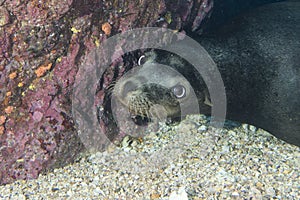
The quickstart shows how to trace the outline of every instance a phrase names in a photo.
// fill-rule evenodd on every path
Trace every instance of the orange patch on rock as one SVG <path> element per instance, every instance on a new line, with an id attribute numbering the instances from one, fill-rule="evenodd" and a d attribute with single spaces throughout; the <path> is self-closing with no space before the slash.
<path id="1" fill-rule="evenodd" d="M 7 118 L 3 115 L 1 116 L 0 117 L 0 125 L 3 125 L 5 123 L 6 119 Z"/>
<path id="2" fill-rule="evenodd" d="M 13 72 L 9 74 L 9 77 L 12 81 L 15 77 L 16 79 L 17 73 L 17 72 Z"/>
<path id="3" fill-rule="evenodd" d="M 36 73 L 37 77 L 41 77 L 41 76 L 45 75 L 45 73 L 51 69 L 52 63 L 48 63 L 50 64 L 42 65 L 35 70 L 35 75 Z"/>
<path id="4" fill-rule="evenodd" d="M 0 134 L 1 136 L 4 132 L 4 127 L 2 126 L 0 126 Z"/>
<path id="5" fill-rule="evenodd" d="M 25 85 L 23 84 L 25 83 L 21 82 L 19 84 L 18 82 L 18 87 L 23 87 Z"/>
<path id="6" fill-rule="evenodd" d="M 7 98 L 8 97 L 12 95 L 12 93 L 13 92 L 9 91 L 7 92 L 6 93 Z"/>
<path id="7" fill-rule="evenodd" d="M 108 35 L 107 36 L 111 34 L 111 29 L 112 29 L 111 25 L 107 22 L 101 25 L 103 26 L 101 27 L 103 32 L 106 34 L 104 35 Z"/>
<path id="8" fill-rule="evenodd" d="M 9 106 L 4 109 L 4 110 L 6 114 L 8 114 L 12 113 L 13 109 L 13 106 Z"/>

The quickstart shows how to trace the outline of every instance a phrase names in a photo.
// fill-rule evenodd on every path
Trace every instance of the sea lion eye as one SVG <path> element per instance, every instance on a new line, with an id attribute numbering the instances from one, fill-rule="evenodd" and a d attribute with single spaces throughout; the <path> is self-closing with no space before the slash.
<path id="1" fill-rule="evenodd" d="M 177 98 L 179 99 L 185 97 L 186 95 L 186 90 L 184 86 L 181 85 L 177 85 L 173 87 L 172 90 L 173 93 L 176 97 Z"/>
<path id="2" fill-rule="evenodd" d="M 146 57 L 147 56 L 143 55 L 138 59 L 138 65 L 143 65 L 146 61 Z"/>

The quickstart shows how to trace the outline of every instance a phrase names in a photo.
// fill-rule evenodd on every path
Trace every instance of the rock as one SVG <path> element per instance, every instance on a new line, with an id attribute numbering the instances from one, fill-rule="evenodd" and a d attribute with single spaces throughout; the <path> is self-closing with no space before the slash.
<path id="1" fill-rule="evenodd" d="M 89 52 L 108 38 L 108 37 L 135 27 L 156 26 L 163 26 L 178 30 L 182 29 L 187 24 L 193 24 L 193 29 L 198 30 L 201 22 L 212 8 L 211 1 L 191 7 L 192 2 L 187 0 L 175 2 L 164 1 L 128 0 L 120 1 L 118 5 L 112 5 L 110 1 L 94 1 L 90 0 L 84 1 L 71 0 L 29 1 L 22 3 L 17 0 L 10 1 L 0 1 L 0 114 L 1 118 L 0 133 L 0 184 L 6 184 L 18 179 L 30 179 L 35 178 L 43 171 L 52 167 L 60 166 L 73 161 L 84 148 L 79 138 L 72 115 L 72 93 L 74 81 L 79 66 Z M 114 75 L 120 76 L 124 72 L 117 67 L 124 65 L 121 58 L 119 63 L 114 63 L 103 77 L 103 87 L 97 95 L 97 102 L 100 108 L 105 108 L 105 87 L 110 84 Z M 112 125 L 109 116 L 102 116 L 100 125 L 109 130 Z M 139 17 L 139 10 L 148 9 Z M 102 29 L 104 23 L 108 28 Z M 125 12 L 130 9 L 130 14 Z M 195 15 L 191 16 L 192 11 Z"/>

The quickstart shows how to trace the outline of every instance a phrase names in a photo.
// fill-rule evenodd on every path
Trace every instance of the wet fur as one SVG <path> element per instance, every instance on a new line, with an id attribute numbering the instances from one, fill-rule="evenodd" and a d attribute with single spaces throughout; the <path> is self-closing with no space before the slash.
<path id="1" fill-rule="evenodd" d="M 277 137 L 295 145 L 300 146 L 300 88 L 299 90 L 300 62 L 299 58 L 300 52 L 300 27 L 299 23 L 300 19 L 300 4 L 297 2 L 286 2 L 263 6 L 254 11 L 239 17 L 207 37 L 198 38 L 199 41 L 209 53 L 217 64 L 225 85 L 227 98 L 227 118 L 233 120 L 251 124 L 264 129 L 268 131 Z M 207 89 L 201 77 L 184 61 L 175 55 L 157 51 L 157 55 L 151 58 L 149 63 L 161 63 L 171 66 L 186 77 L 193 84 L 192 88 L 196 91 L 201 112 L 204 114 L 210 114 L 210 106 L 206 102 L 208 94 Z M 142 96 L 146 93 L 150 94 L 144 90 L 142 95 L 136 97 L 136 99 L 131 99 L 130 106 L 126 102 L 124 105 L 130 107 L 133 113 L 148 116 L 150 104 L 161 103 L 165 101 L 156 102 L 153 98 L 151 99 Z M 177 110 L 173 112 L 171 108 L 168 112 L 169 117 L 175 117 L 179 114 Z M 121 87 L 117 85 L 116 95 L 122 100 L 122 95 Z M 137 110 L 136 105 L 140 106 L 145 104 L 145 109 Z M 137 90 L 141 91 L 144 89 L 140 88 Z M 164 81 L 164 76 L 160 78 Z M 127 81 L 123 79 L 119 82 Z M 168 81 L 176 78 L 170 78 Z M 143 101 L 147 101 L 146 105 Z"/>

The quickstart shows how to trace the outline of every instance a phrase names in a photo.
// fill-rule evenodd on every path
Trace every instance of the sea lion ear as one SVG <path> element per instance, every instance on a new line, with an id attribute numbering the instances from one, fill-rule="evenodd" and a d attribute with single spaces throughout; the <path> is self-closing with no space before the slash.
<path id="1" fill-rule="evenodd" d="M 213 105 L 209 97 L 205 95 L 204 105 L 205 104 L 209 106 L 212 107 Z"/>
<path id="2" fill-rule="evenodd" d="M 151 63 L 155 62 L 157 56 L 155 52 L 153 51 L 155 50 L 151 50 L 151 51 L 146 52 L 141 56 L 139 57 L 138 61 L 138 65 L 144 65 L 146 63 L 152 62 Z"/>
<path id="3" fill-rule="evenodd" d="M 210 97 L 207 90 L 206 92 L 205 90 L 204 95 L 205 95 L 204 104 L 208 105 L 208 106 L 212 107 L 213 105 L 211 101 Z"/>
<path id="4" fill-rule="evenodd" d="M 138 62 L 139 67 L 140 66 L 144 64 L 145 64 L 146 60 L 146 56 L 144 55 L 143 55 L 139 57 Z"/>

